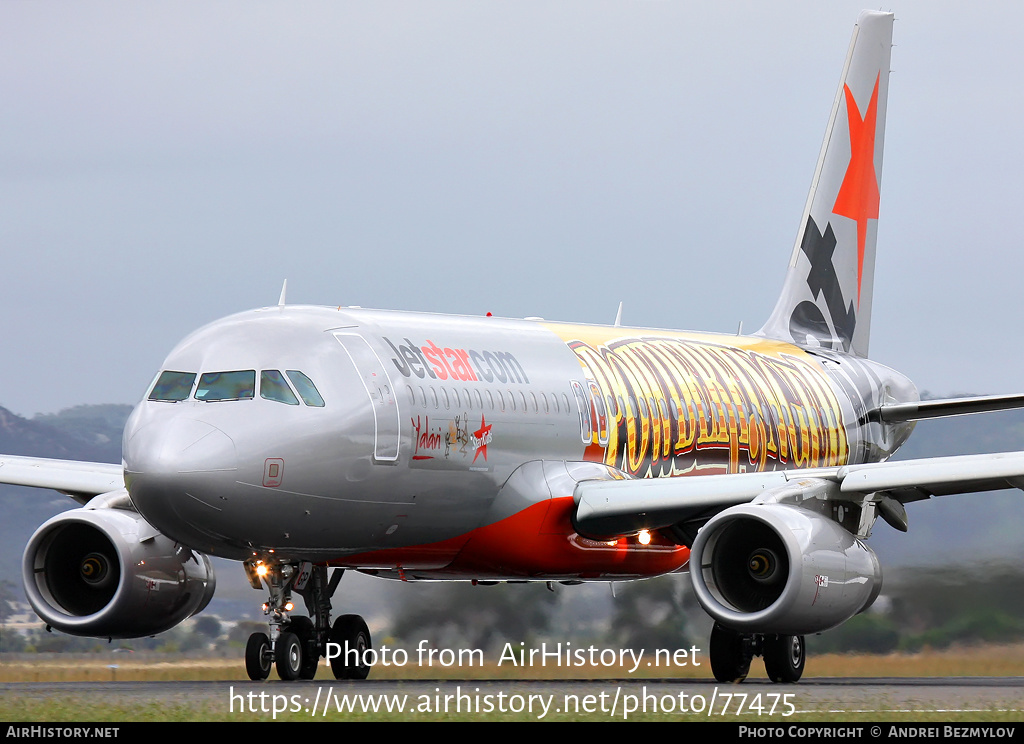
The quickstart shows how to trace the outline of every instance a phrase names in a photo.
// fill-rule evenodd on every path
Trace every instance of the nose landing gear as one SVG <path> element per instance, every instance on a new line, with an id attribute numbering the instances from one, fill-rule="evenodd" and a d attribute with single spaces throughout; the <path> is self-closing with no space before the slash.
<path id="1" fill-rule="evenodd" d="M 321 657 L 328 657 L 336 679 L 366 679 L 370 667 L 365 661 L 365 652 L 372 648 L 369 632 L 364 620 L 358 615 L 344 615 L 336 619 L 332 628 L 330 621 L 331 600 L 345 570 L 336 568 L 328 580 L 328 567 L 309 564 L 281 564 L 252 560 L 244 564 L 251 585 L 258 590 L 265 583 L 270 595 L 263 608 L 270 627 L 269 634 L 258 632 L 248 638 L 245 655 L 246 672 L 252 681 L 266 680 L 275 665 L 281 680 L 314 679 Z M 293 615 L 292 591 L 299 594 L 303 599 L 310 616 Z"/>

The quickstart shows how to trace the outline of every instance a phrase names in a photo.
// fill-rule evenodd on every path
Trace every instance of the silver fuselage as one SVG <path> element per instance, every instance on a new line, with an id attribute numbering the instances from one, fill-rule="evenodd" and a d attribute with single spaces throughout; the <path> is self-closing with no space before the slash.
<path id="1" fill-rule="evenodd" d="M 588 541 L 571 529 L 571 497 L 550 490 L 553 463 L 599 462 L 629 477 L 676 476 L 845 465 L 886 459 L 910 434 L 911 425 L 885 426 L 870 414 L 878 405 L 918 399 L 910 380 L 878 364 L 828 351 L 811 351 L 764 338 L 356 309 L 286 306 L 246 312 L 212 323 L 189 336 L 167 357 L 162 369 L 195 372 L 301 370 L 319 389 L 324 405 L 286 404 L 255 392 L 243 399 L 208 401 L 191 396 L 176 402 L 143 399 L 127 423 L 124 438 L 125 479 L 134 506 L 158 530 L 192 549 L 232 559 L 310 560 L 395 575 L 495 578 L 563 578 L 649 575 L 683 567 L 689 551 L 676 545 L 626 546 Z M 515 472 L 536 461 L 546 463 L 547 472 L 510 498 L 502 489 Z"/>

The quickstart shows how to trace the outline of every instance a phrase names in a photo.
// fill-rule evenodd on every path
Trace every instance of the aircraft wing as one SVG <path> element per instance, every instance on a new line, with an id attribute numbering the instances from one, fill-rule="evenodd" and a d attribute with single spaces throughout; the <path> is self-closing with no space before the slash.
<path id="1" fill-rule="evenodd" d="M 875 494 L 887 504 L 883 512 L 890 510 L 902 511 L 900 504 L 937 496 L 1012 488 L 1024 488 L 1024 454 L 1018 452 L 933 458 L 800 470 L 619 481 L 583 481 L 576 486 L 574 494 L 576 505 L 575 524 L 583 533 L 596 536 L 610 536 L 634 533 L 642 529 L 658 529 L 685 522 L 706 519 L 728 507 L 753 501 L 766 492 L 790 486 L 796 492 L 804 486 L 801 482 L 826 481 L 838 485 L 838 498 L 857 499 Z"/>
<path id="2" fill-rule="evenodd" d="M 0 455 L 0 483 L 52 489 L 66 494 L 83 504 L 94 496 L 124 488 L 123 466 L 116 464 L 74 461 L 28 457 Z"/>
<path id="3" fill-rule="evenodd" d="M 881 406 L 878 410 L 881 420 L 890 423 L 906 421 L 913 421 L 975 413 L 1003 411 L 1024 407 L 1024 394 L 1010 394 L 921 401 Z"/>

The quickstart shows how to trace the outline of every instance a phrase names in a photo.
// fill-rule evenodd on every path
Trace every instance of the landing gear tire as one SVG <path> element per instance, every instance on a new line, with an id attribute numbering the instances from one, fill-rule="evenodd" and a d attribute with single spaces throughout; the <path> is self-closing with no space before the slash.
<path id="1" fill-rule="evenodd" d="M 330 636 L 331 643 L 338 644 L 340 653 L 331 657 L 331 667 L 336 679 L 366 679 L 371 668 L 366 662 L 364 653 L 372 648 L 370 635 L 365 622 L 359 615 L 344 615 L 335 619 Z M 353 659 L 350 653 L 354 649 L 358 655 L 358 659 Z"/>
<path id="2" fill-rule="evenodd" d="M 717 681 L 724 683 L 738 683 L 743 681 L 748 674 L 751 660 L 749 652 L 745 647 L 743 634 L 715 623 L 710 637 L 710 660 L 713 673 Z"/>
<path id="3" fill-rule="evenodd" d="M 287 631 L 291 632 L 299 638 L 302 648 L 302 660 L 299 678 L 305 680 L 311 680 L 315 678 L 320 656 L 317 645 L 315 628 L 311 619 L 304 616 L 298 616 L 291 619 L 287 627 Z"/>
<path id="4" fill-rule="evenodd" d="M 280 678 L 287 681 L 299 679 L 303 666 L 303 646 L 298 636 L 294 633 L 287 631 L 280 634 L 276 642 L 275 657 L 277 671 Z"/>
<path id="5" fill-rule="evenodd" d="M 264 681 L 269 675 L 272 664 L 269 638 L 265 633 L 257 632 L 250 635 L 247 642 L 245 654 L 245 664 L 247 673 L 251 681 Z"/>
<path id="6" fill-rule="evenodd" d="M 797 635 L 780 635 L 767 637 L 763 640 L 763 656 L 767 674 L 772 681 L 778 683 L 795 683 L 801 678 L 805 665 L 805 650 L 804 637 Z"/>

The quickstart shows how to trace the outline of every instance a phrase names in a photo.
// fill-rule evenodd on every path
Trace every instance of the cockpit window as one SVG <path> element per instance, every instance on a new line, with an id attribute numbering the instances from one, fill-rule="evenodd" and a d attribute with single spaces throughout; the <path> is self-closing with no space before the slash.
<path id="1" fill-rule="evenodd" d="M 299 401 L 288 385 L 280 371 L 276 370 L 261 370 L 260 389 L 260 396 L 265 399 L 279 402 L 291 405 L 299 405 Z"/>
<path id="2" fill-rule="evenodd" d="M 195 398 L 202 401 L 223 401 L 249 399 L 254 398 L 255 382 L 255 371 L 250 369 L 245 371 L 211 372 L 202 374 L 195 394 Z"/>
<path id="3" fill-rule="evenodd" d="M 195 372 L 163 371 L 160 375 L 149 395 L 147 400 L 174 402 L 187 399 L 191 392 L 196 376 Z"/>
<path id="4" fill-rule="evenodd" d="M 325 402 L 314 385 L 310 378 L 300 371 L 294 370 L 287 370 L 287 375 L 302 399 L 307 406 L 321 407 L 325 406 Z"/>

